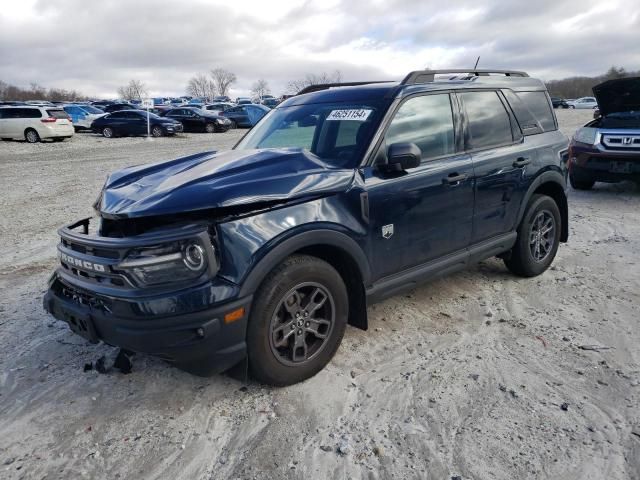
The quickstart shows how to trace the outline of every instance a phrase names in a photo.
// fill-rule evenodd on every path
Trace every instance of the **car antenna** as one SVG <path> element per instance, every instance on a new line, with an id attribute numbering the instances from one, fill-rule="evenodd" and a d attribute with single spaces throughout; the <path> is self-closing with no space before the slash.
<path id="1" fill-rule="evenodd" d="M 481 56 L 478 56 L 474 67 L 474 71 L 476 70 L 479 63 L 480 57 Z"/>

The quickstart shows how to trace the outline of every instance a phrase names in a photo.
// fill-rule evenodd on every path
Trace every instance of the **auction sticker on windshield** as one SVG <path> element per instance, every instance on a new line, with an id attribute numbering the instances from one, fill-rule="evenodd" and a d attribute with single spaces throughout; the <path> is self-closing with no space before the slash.
<path id="1" fill-rule="evenodd" d="M 362 121 L 366 121 L 372 111 L 371 109 L 341 109 L 339 110 L 332 110 L 328 116 L 327 116 L 326 120 L 331 121 L 345 120 Z"/>

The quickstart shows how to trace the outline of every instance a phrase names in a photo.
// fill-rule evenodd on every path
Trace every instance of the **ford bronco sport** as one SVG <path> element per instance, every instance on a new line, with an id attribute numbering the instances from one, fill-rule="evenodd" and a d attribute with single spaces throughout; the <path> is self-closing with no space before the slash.
<path id="1" fill-rule="evenodd" d="M 513 273 L 530 278 L 547 270 L 568 234 L 566 187 L 567 138 L 560 133 L 544 84 L 520 71 L 413 71 L 403 81 L 321 85 L 309 87 L 272 110 L 229 152 L 207 152 L 161 163 L 132 167 L 110 174 L 95 205 L 98 220 L 84 219 L 59 230 L 60 265 L 51 277 L 44 308 L 88 340 L 155 355 L 196 374 L 207 375 L 241 364 L 265 384 L 286 385 L 308 379 L 324 367 L 336 352 L 348 324 L 367 329 L 367 306 L 421 282 L 497 255 Z"/>
<path id="2" fill-rule="evenodd" d="M 569 158 L 569 179 L 573 188 L 584 190 L 592 189 L 596 181 L 609 182 L 619 182 L 625 180 L 640 182 L 640 77 L 625 78 L 610 80 L 595 86 L 593 90 L 599 106 L 599 117 L 577 130 L 571 142 Z"/>

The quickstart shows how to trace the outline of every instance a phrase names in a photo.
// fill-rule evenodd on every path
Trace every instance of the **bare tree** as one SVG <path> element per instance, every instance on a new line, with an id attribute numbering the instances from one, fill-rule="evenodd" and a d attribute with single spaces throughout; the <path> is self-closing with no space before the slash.
<path id="1" fill-rule="evenodd" d="M 252 86 L 251 93 L 253 97 L 259 98 L 264 95 L 270 94 L 271 92 L 270 88 L 267 81 L 263 79 L 258 79 Z"/>
<path id="2" fill-rule="evenodd" d="M 129 81 L 128 85 L 118 88 L 118 95 L 122 98 L 126 100 L 143 100 L 141 99 L 148 96 L 145 84 L 139 80 L 133 79 Z"/>
<path id="3" fill-rule="evenodd" d="M 336 70 L 332 73 L 323 72 L 319 74 L 310 73 L 306 74 L 304 78 L 296 80 L 290 81 L 287 86 L 287 92 L 294 94 L 309 86 L 321 84 L 334 83 L 340 83 L 342 80 L 342 74 L 340 70 Z"/>
<path id="4" fill-rule="evenodd" d="M 222 68 L 217 68 L 210 71 L 210 74 L 213 81 L 218 95 L 224 96 L 228 95 L 230 87 L 237 79 L 235 74 L 229 71 Z"/>
<path id="5" fill-rule="evenodd" d="M 188 95 L 195 97 L 204 97 L 210 100 L 216 95 L 216 87 L 212 79 L 203 74 L 198 74 L 190 79 L 187 85 L 186 91 Z"/>
<path id="6" fill-rule="evenodd" d="M 10 85 L 5 82 L 1 80 L 0 81 L 0 100 L 2 100 L 6 98 L 6 94 L 8 89 Z"/>

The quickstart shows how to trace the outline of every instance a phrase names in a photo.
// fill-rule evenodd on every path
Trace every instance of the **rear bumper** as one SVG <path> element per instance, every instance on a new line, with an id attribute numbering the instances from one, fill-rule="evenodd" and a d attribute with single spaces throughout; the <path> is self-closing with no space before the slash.
<path id="1" fill-rule="evenodd" d="M 50 126 L 45 126 L 38 129 L 39 136 L 42 138 L 70 137 L 72 137 L 75 131 L 72 124 L 69 125 L 49 127 Z"/>
<path id="2" fill-rule="evenodd" d="M 188 303 L 194 292 L 189 290 L 158 298 L 140 298 L 132 299 L 102 296 L 80 288 L 66 281 L 60 272 L 55 272 L 50 280 L 49 288 L 43 300 L 44 309 L 58 319 L 66 322 L 73 331 L 93 343 L 103 342 L 110 345 L 159 357 L 183 369 L 199 375 L 210 375 L 224 371 L 241 361 L 246 355 L 245 337 L 247 320 L 251 303 L 251 296 L 236 300 L 213 302 L 204 310 L 189 311 Z M 231 323 L 225 323 L 224 314 L 244 307 L 244 315 Z M 149 311 L 151 305 L 156 305 L 154 313 Z"/>
<path id="3" fill-rule="evenodd" d="M 626 180 L 640 181 L 640 152 L 623 152 L 611 150 L 606 151 L 593 147 L 585 147 L 573 144 L 571 148 L 571 155 L 569 161 L 569 167 L 571 176 L 575 179 L 585 181 L 593 180 L 597 181 L 614 183 Z"/>

